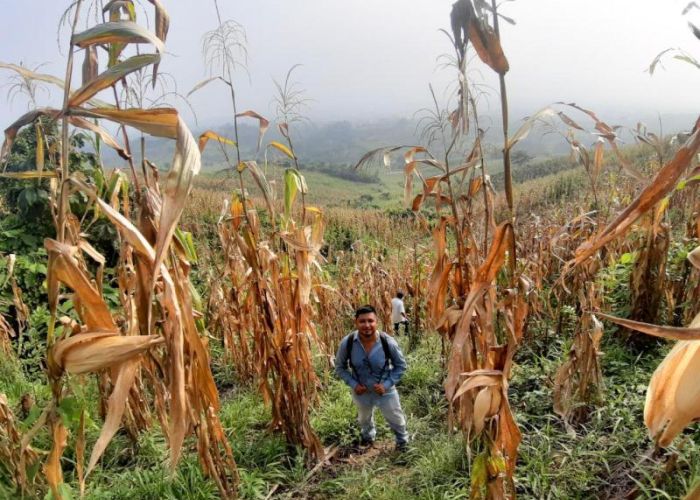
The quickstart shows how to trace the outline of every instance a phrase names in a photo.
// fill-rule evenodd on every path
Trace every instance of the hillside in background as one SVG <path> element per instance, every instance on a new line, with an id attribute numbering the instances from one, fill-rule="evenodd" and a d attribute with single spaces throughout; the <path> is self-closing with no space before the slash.
<path id="1" fill-rule="evenodd" d="M 353 166 L 366 152 L 379 147 L 393 145 L 417 145 L 426 143 L 421 138 L 421 125 L 418 119 L 396 119 L 363 122 L 340 121 L 321 123 L 303 123 L 292 128 L 292 137 L 301 164 L 323 164 L 335 166 Z M 533 130 L 527 138 L 518 144 L 517 150 L 537 159 L 569 154 L 569 146 L 559 134 L 552 134 L 544 123 Z M 162 169 L 168 168 L 172 157 L 171 145 L 168 140 L 148 137 L 146 141 L 147 157 Z M 495 159 L 500 157 L 501 137 L 497 119 L 485 116 L 482 125 L 486 128 L 485 141 L 487 154 Z M 244 123 L 239 126 L 239 139 L 243 158 L 255 158 L 258 133 L 257 126 Z M 652 114 L 641 113 L 636 117 L 629 115 L 613 116 L 609 123 L 633 129 L 641 120 L 653 131 L 659 131 L 659 117 Z M 664 135 L 687 130 L 694 120 L 691 114 L 668 114 L 661 117 Z M 216 170 L 224 167 L 224 157 L 217 146 L 209 146 L 202 157 L 204 170 Z M 222 135 L 230 138 L 234 137 L 233 125 L 228 124 L 211 125 L 196 128 L 195 135 L 209 129 L 215 130 Z M 113 166 L 121 164 L 121 160 L 110 150 L 104 153 L 105 164 Z M 265 136 L 265 142 L 282 140 L 279 130 L 271 126 Z M 628 145 L 634 142 L 630 134 L 622 131 L 621 135 Z M 514 121 L 511 128 L 514 133 L 522 123 L 522 119 Z M 263 161 L 264 155 L 262 150 L 258 156 L 259 161 Z M 139 144 L 134 144 L 135 151 L 140 154 Z M 277 157 L 276 153 L 270 152 L 270 159 Z"/>

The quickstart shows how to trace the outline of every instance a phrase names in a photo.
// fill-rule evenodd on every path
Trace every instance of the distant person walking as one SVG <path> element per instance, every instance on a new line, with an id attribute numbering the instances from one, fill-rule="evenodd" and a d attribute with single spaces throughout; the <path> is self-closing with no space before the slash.
<path id="1" fill-rule="evenodd" d="M 402 291 L 398 290 L 395 297 L 391 299 L 392 313 L 392 321 L 395 335 L 398 336 L 400 332 L 400 325 L 404 324 L 404 332 L 408 337 L 409 331 L 409 321 L 406 315 L 403 299 L 404 295 Z"/>
<path id="2" fill-rule="evenodd" d="M 355 311 L 355 330 L 342 339 L 335 360 L 335 374 L 353 389 L 352 398 L 358 410 L 358 420 L 363 444 L 372 444 L 376 436 L 376 429 L 373 415 L 375 407 L 378 407 L 395 435 L 397 451 L 405 451 L 408 441 L 408 434 L 406 428 L 406 419 L 400 404 L 399 394 L 395 386 L 401 378 L 407 367 L 403 354 L 397 342 L 385 332 L 377 331 L 377 316 L 375 308 L 366 304 Z"/>

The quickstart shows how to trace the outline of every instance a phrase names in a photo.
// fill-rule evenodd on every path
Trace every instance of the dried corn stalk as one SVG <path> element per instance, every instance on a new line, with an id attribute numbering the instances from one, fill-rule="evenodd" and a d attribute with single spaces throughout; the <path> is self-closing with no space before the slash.
<path id="1" fill-rule="evenodd" d="M 662 446 L 667 446 L 680 431 L 691 422 L 700 417 L 700 395 L 697 389 L 696 379 L 700 370 L 700 350 L 700 316 L 696 316 L 687 328 L 664 327 L 598 314 L 627 328 L 658 337 L 680 340 L 674 347 L 654 373 L 648 389 L 645 407 L 645 422 L 652 437 Z M 692 134 L 671 160 L 660 169 L 655 178 L 623 212 L 600 233 L 578 248 L 572 266 L 582 263 L 615 238 L 624 235 L 635 221 L 672 193 L 678 180 L 693 163 L 700 146 L 700 120 L 698 120 Z M 695 267 L 700 267 L 700 250 L 696 249 L 687 257 Z"/>
<path id="2" fill-rule="evenodd" d="M 53 444 L 43 469 L 54 497 L 60 499 L 63 479 L 61 460 L 69 434 L 58 413 L 60 402 L 71 390 L 66 374 L 100 373 L 105 397 L 105 420 L 83 475 L 81 457 L 76 465 L 82 482 L 89 475 L 125 417 L 134 433 L 149 424 L 143 398 L 149 391 L 154 395 L 155 409 L 170 446 L 170 469 L 176 468 L 186 435 L 193 430 L 197 433 L 199 457 L 205 472 L 216 480 L 222 497 L 235 497 L 238 478 L 231 451 L 216 413 L 219 407 L 218 396 L 209 367 L 207 347 L 195 326 L 195 314 L 188 276 L 189 263 L 170 245 L 193 179 L 200 169 L 200 155 L 195 140 L 174 109 L 119 109 L 91 99 L 99 91 L 114 86 L 135 71 L 157 64 L 164 49 L 167 13 L 155 2 L 158 33 L 151 33 L 134 22 L 131 2 L 110 2 L 110 22 L 75 33 L 82 2 L 73 4 L 74 20 L 66 83 L 62 110 L 40 109 L 26 114 L 7 129 L 0 160 L 5 159 L 20 128 L 45 115 L 62 120 L 62 155 L 50 202 L 57 226 L 57 238 L 44 242 L 49 255 L 47 284 L 52 321 L 49 326 L 47 359 L 53 399 L 33 429 L 22 440 L 23 451 L 41 426 L 48 425 Z M 141 218 L 137 226 L 131 220 L 128 193 L 119 200 L 119 189 L 109 199 L 68 170 L 69 144 L 68 125 L 89 129 L 130 162 L 130 154 L 103 128 L 90 120 L 105 119 L 124 127 L 130 126 L 147 134 L 175 139 L 175 155 L 161 192 L 151 176 L 146 176 L 146 190 L 143 194 L 134 175 Z M 120 298 L 123 310 L 118 324 L 102 295 L 104 258 L 84 239 L 80 220 L 70 211 L 69 198 L 77 190 L 88 196 L 94 209 L 105 215 L 115 226 L 122 240 L 121 269 L 119 273 Z M 80 322 L 56 329 L 55 322 L 61 287 L 69 290 Z M 87 50 L 83 87 L 71 93 L 71 71 L 74 55 L 78 48 Z M 150 44 L 156 52 L 118 59 L 134 41 Z M 98 74 L 94 48 L 103 47 L 109 52 L 108 69 Z M 76 447 L 80 456 L 84 448 L 83 414 Z M 87 258 L 97 262 L 97 274 L 90 273 Z"/>
<path id="3" fill-rule="evenodd" d="M 586 293 L 582 289 L 579 294 L 580 308 L 582 309 L 581 320 L 578 324 L 575 333 L 574 341 L 569 352 L 567 361 L 558 369 L 554 379 L 554 411 L 558 414 L 567 422 L 581 422 L 585 417 L 588 410 L 588 405 L 599 401 L 602 395 L 603 381 L 600 363 L 600 344 L 603 334 L 603 325 L 590 311 L 598 309 L 600 302 L 594 283 L 588 283 Z"/>
<path id="4" fill-rule="evenodd" d="M 0 467 L 5 468 L 11 477 L 15 486 L 22 495 L 38 496 L 38 490 L 36 482 L 41 483 L 41 476 L 28 477 L 28 470 L 36 470 L 36 465 L 39 459 L 37 452 L 29 446 L 24 446 L 22 442 L 22 434 L 18 427 L 14 414 L 9 405 L 5 394 L 0 393 Z"/>
<path id="5" fill-rule="evenodd" d="M 290 444 L 303 446 L 313 461 L 323 456 L 321 443 L 310 425 L 310 408 L 316 398 L 315 392 L 317 381 L 313 365 L 310 345 L 317 340 L 310 297 L 312 281 L 311 272 L 322 243 L 323 221 L 319 213 L 310 225 L 296 227 L 293 222 L 276 238 L 268 240 L 262 235 L 256 212 L 235 196 L 230 206 L 232 214 L 220 223 L 219 231 L 227 262 L 226 276 L 238 287 L 223 296 L 231 298 L 230 310 L 238 311 L 241 318 L 249 318 L 235 328 L 239 330 L 238 340 L 228 344 L 238 350 L 248 349 L 248 338 L 252 338 L 252 355 L 260 390 L 265 400 L 272 408 L 272 428 L 283 432 Z M 240 296 L 246 297 L 243 303 L 237 302 Z M 273 247 L 286 249 L 275 252 Z M 241 357 L 242 352 L 232 354 Z"/>

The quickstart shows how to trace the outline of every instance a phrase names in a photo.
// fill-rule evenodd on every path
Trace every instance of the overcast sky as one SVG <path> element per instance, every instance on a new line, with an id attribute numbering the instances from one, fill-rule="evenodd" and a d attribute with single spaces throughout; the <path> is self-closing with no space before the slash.
<path id="1" fill-rule="evenodd" d="M 430 105 L 429 82 L 441 92 L 452 76 L 437 67 L 436 56 L 452 50 L 446 37 L 437 30 L 449 27 L 450 0 L 220 0 L 223 17 L 240 22 L 247 31 L 250 81 L 244 72 L 237 77 L 241 110 L 250 108 L 273 117 L 271 102 L 274 92 L 272 78 L 282 79 L 292 64 L 303 64 L 294 74 L 313 99 L 307 114 L 316 121 L 379 119 L 411 116 L 415 110 Z M 518 0 L 501 4 L 501 12 L 517 21 L 517 26 L 502 25 L 503 46 L 512 68 L 506 77 L 514 121 L 556 100 L 573 101 L 600 112 L 694 113 L 700 110 L 700 71 L 683 63 L 669 60 L 652 78 L 645 70 L 656 54 L 667 47 L 681 47 L 700 57 L 700 43 L 687 28 L 688 19 L 700 24 L 700 9 L 683 18 L 680 13 L 689 0 Z M 48 0 L 0 0 L 0 62 L 48 63 L 42 71 L 64 77 L 65 58 L 57 48 L 57 22 L 68 1 Z M 161 67 L 178 79 L 178 90 L 184 93 L 207 75 L 201 56 L 202 33 L 217 26 L 213 1 L 162 0 L 171 15 L 171 30 L 167 44 L 168 56 Z M 229 105 L 224 88 L 213 86 L 193 96 L 192 101 L 201 122 L 214 123 L 227 119 Z M 2 129 L 26 109 L 26 103 L 18 100 L 9 105 L 2 94 L 0 102 L 0 125 Z M 495 80 L 487 68 L 482 67 L 484 82 L 495 88 Z M 498 101 L 494 92 L 490 109 L 498 111 Z M 0 71 L 0 83 L 7 83 L 8 71 Z M 62 33 L 64 47 L 68 33 Z"/>

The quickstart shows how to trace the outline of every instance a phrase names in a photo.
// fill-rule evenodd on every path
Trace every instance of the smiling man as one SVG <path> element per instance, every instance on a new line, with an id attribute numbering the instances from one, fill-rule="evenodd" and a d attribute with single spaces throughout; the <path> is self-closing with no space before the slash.
<path id="1" fill-rule="evenodd" d="M 395 435 L 397 451 L 405 451 L 408 441 L 408 434 L 406 428 L 406 419 L 400 404 L 399 395 L 396 386 L 406 369 L 406 362 L 397 342 L 384 332 L 378 331 L 376 310 L 369 304 L 355 310 L 355 322 L 356 330 L 347 335 L 341 342 L 335 360 L 335 372 L 353 391 L 352 398 L 358 410 L 358 417 L 363 443 L 372 444 L 376 436 L 376 431 L 373 414 L 374 408 L 378 407 Z"/>

